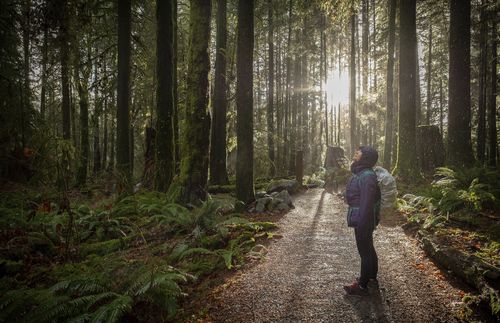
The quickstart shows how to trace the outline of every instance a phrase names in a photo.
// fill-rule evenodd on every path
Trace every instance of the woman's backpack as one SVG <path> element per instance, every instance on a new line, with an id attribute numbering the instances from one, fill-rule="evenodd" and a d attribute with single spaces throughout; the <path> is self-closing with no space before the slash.
<path id="1" fill-rule="evenodd" d="M 385 169 L 379 166 L 375 166 L 373 169 L 376 175 L 381 194 L 381 201 L 380 205 L 381 209 L 387 209 L 392 208 L 395 206 L 397 195 L 397 189 L 396 182 L 393 176 Z"/>

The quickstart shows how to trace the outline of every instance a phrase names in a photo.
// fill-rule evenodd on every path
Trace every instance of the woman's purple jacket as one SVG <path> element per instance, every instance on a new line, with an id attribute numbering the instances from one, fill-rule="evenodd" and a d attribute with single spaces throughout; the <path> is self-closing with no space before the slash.
<path id="1" fill-rule="evenodd" d="M 376 225 L 375 223 L 374 210 L 375 202 L 380 199 L 380 191 L 375 173 L 371 174 L 368 174 L 357 179 L 350 179 L 346 188 L 346 199 L 349 206 L 354 207 L 359 207 L 360 220 L 356 228 L 359 231 L 364 232 L 373 231 Z M 362 154 L 361 160 L 354 162 L 351 166 L 351 172 L 356 175 L 360 174 L 364 170 L 368 168 L 372 168 L 376 163 L 378 159 L 378 154 L 376 150 L 370 147 L 360 147 Z"/>

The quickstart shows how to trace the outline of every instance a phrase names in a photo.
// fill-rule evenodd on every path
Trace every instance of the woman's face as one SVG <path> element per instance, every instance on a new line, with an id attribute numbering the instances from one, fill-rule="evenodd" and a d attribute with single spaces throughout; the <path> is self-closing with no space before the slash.
<path id="1" fill-rule="evenodd" d="M 360 160 L 362 156 L 362 151 L 358 149 L 356 149 L 354 156 L 354 161 L 360 161 Z"/>

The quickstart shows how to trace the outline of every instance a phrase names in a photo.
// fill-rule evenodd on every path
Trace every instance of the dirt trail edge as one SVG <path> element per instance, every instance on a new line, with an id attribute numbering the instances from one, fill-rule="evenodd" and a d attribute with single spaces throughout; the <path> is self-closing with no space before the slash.
<path id="1" fill-rule="evenodd" d="M 346 226 L 345 212 L 346 208 L 341 199 L 319 189 L 314 189 L 295 197 L 296 208 L 282 218 L 279 223 L 282 238 L 271 244 L 266 259 L 257 265 L 231 278 L 229 282 L 214 292 L 215 303 L 210 310 L 210 317 L 217 322 L 419 322 L 455 322 L 453 313 L 460 300 L 461 290 L 451 285 L 443 276 L 439 270 L 430 263 L 413 240 L 408 238 L 398 225 L 381 224 L 375 232 L 375 246 L 379 259 L 379 289 L 370 289 L 370 296 L 346 296 L 342 286 L 353 281 L 358 274 L 360 264 L 352 230 Z"/>

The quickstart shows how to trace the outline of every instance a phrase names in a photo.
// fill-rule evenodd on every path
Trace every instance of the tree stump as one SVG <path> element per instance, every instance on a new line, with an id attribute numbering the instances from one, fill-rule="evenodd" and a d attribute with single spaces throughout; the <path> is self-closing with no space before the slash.
<path id="1" fill-rule="evenodd" d="M 422 125 L 417 127 L 417 156 L 420 169 L 425 172 L 432 172 L 436 167 L 444 166 L 445 156 L 445 151 L 442 136 L 437 125 Z"/>

